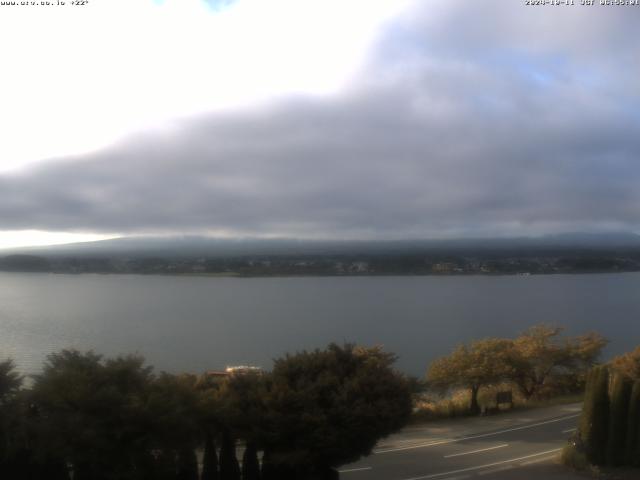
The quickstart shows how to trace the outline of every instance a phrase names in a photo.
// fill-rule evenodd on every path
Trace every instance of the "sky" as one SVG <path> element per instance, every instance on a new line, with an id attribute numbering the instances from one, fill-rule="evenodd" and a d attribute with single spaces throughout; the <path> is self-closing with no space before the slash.
<path id="1" fill-rule="evenodd" d="M 62 243 L 131 235 L 208 235 L 230 237 L 273 237 L 374 239 L 531 236 L 568 232 L 640 231 L 640 58 L 635 41 L 640 7 L 630 6 L 526 6 L 524 1 L 482 0 L 91 0 L 85 5 L 58 4 L 0 6 L 0 215 L 0 247 Z"/>

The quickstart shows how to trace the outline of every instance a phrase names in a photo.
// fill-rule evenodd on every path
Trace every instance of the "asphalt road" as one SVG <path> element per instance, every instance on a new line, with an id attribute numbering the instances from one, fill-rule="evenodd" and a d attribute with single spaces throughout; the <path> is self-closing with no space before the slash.
<path id="1" fill-rule="evenodd" d="M 557 465 L 557 456 L 576 426 L 580 410 L 580 404 L 572 404 L 525 411 L 516 411 L 494 416 L 433 422 L 420 426 L 410 427 L 380 443 L 372 455 L 340 469 L 342 480 L 425 480 L 502 479 L 526 480 L 530 479 L 573 478 L 572 474 Z"/>

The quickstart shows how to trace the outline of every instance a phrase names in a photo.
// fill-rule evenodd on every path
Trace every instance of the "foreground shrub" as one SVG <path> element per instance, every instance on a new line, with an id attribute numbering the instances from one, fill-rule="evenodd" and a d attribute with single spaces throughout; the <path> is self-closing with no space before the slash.
<path id="1" fill-rule="evenodd" d="M 586 471 L 590 466 L 586 453 L 578 448 L 574 443 L 570 443 L 563 448 L 561 454 L 561 463 L 566 466 L 578 471 Z"/>
<path id="2" fill-rule="evenodd" d="M 379 439 L 396 431 L 405 425 L 412 411 L 411 389 L 408 380 L 392 368 L 395 356 L 377 347 L 370 348 L 332 344 L 326 349 L 289 355 L 276 361 L 266 389 L 265 403 L 266 419 L 262 444 L 268 446 L 269 470 L 296 472 L 294 478 L 329 478 L 335 475 L 334 468 L 358 460 L 361 456 L 370 454 Z"/>

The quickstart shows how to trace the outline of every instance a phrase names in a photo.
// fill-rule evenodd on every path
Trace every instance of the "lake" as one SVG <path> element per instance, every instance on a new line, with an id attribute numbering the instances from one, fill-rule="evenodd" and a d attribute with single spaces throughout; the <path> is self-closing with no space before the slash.
<path id="1" fill-rule="evenodd" d="M 287 352 L 324 346 L 331 341 L 381 345 L 399 355 L 398 368 L 410 374 L 423 375 L 430 360 L 451 350 L 457 343 L 487 336 L 514 336 L 535 323 L 545 322 L 565 326 L 571 335 L 596 329 L 611 340 L 606 356 L 629 350 L 640 343 L 640 273 L 577 275 L 508 276 L 238 278 L 118 275 L 81 275 L 0 273 L 0 358 L 13 357 L 22 372 L 37 372 L 48 353 L 64 348 L 90 349 L 109 355 L 138 352 L 159 370 L 197 372 L 245 363 L 270 368 L 273 359 Z"/>

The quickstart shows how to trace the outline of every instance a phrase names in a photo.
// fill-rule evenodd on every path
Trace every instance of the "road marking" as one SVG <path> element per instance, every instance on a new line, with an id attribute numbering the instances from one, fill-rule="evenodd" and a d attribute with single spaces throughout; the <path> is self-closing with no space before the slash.
<path id="1" fill-rule="evenodd" d="M 469 472 L 508 464 L 532 458 L 559 452 L 561 448 L 550 450 L 512 459 L 492 463 L 479 466 L 465 468 L 448 472 L 438 473 L 404 479 L 405 480 L 424 480 L 433 478 L 444 477 L 448 475 L 456 475 L 454 474 Z"/>
<path id="2" fill-rule="evenodd" d="M 572 428 L 570 429 L 564 430 L 560 433 L 569 433 L 573 432 L 577 430 L 577 428 Z"/>
<path id="3" fill-rule="evenodd" d="M 389 453 L 394 452 L 434 446 L 481 438 L 499 435 L 510 432 L 533 428 L 540 426 L 567 420 L 580 416 L 580 414 L 572 415 L 533 424 L 510 428 L 499 431 L 482 434 L 472 435 L 458 438 L 448 439 L 410 446 L 379 450 L 372 452 L 375 454 Z"/>
<path id="4" fill-rule="evenodd" d="M 444 458 L 449 458 L 467 455 L 483 452 L 497 449 L 502 448 L 509 446 L 508 444 L 504 444 L 496 446 L 475 450 L 461 453 L 446 455 L 445 454 Z"/>
<path id="5" fill-rule="evenodd" d="M 562 409 L 563 411 L 572 412 L 577 412 L 581 411 L 582 407 L 578 406 L 574 406 L 576 407 L 566 407 Z"/>
<path id="6" fill-rule="evenodd" d="M 551 456 L 545 457 L 539 459 L 531 460 L 524 462 L 523 462 L 519 465 L 523 466 L 531 465 L 533 464 L 540 463 L 552 460 L 555 458 L 555 454 Z"/>
<path id="7" fill-rule="evenodd" d="M 372 467 L 362 467 L 360 468 L 356 468 L 341 470 L 339 470 L 339 473 L 350 473 L 355 472 L 372 470 Z"/>
<path id="8" fill-rule="evenodd" d="M 462 476 L 448 477 L 441 480 L 465 480 L 471 478 L 471 475 L 460 475 Z"/>
<path id="9" fill-rule="evenodd" d="M 492 474 L 512 469 L 514 467 L 511 465 L 507 465 L 505 466 L 499 467 L 483 471 L 477 473 L 481 476 L 485 475 Z"/>

